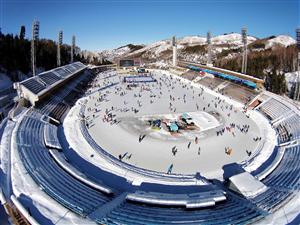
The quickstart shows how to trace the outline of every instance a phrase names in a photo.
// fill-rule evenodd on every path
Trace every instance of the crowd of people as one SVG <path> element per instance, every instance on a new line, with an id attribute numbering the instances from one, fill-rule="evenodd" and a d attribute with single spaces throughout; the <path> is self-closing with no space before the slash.
<path id="1" fill-rule="evenodd" d="M 208 97 L 203 87 L 196 88 L 179 78 L 171 76 L 158 76 L 155 82 L 149 82 L 134 84 L 129 84 L 125 83 L 121 76 L 117 76 L 115 72 L 109 72 L 103 77 L 101 74 L 95 78 L 91 85 L 90 93 L 92 93 L 87 99 L 94 100 L 95 104 L 87 108 L 89 116 L 89 120 L 86 119 L 87 128 L 91 128 L 91 125 L 100 114 L 103 122 L 112 126 L 117 125 L 122 122 L 121 115 L 138 115 L 145 110 L 142 108 L 149 103 L 144 100 L 146 95 L 150 105 L 157 104 L 161 104 L 161 100 L 167 100 L 169 113 L 183 112 L 183 105 L 194 105 L 194 111 L 205 111 L 208 113 L 214 113 L 223 124 L 223 127 L 219 127 L 215 132 L 216 138 L 222 136 L 226 133 L 231 133 L 233 137 L 236 137 L 238 131 L 243 134 L 248 134 L 250 128 L 250 124 L 238 124 L 228 121 L 234 121 L 234 114 L 240 112 L 237 108 L 227 102 L 223 96 Z M 200 156 L 202 152 L 206 150 L 204 147 L 203 151 L 200 146 L 201 139 L 196 135 L 193 141 L 187 139 L 186 149 L 196 148 L 196 153 Z M 112 97 L 112 93 L 119 98 L 122 98 L 121 104 L 111 106 L 103 109 L 101 103 L 111 101 Z M 130 153 L 119 154 L 119 160 L 130 159 L 134 155 Z M 93 91 L 103 87 L 110 86 L 118 81 L 122 85 L 117 85 L 110 88 L 99 91 L 94 94 Z M 175 145 L 171 149 L 172 156 L 176 156 L 179 150 L 185 148 L 181 146 L 179 148 Z M 146 134 L 139 132 L 138 142 L 142 144 Z M 225 152 L 228 156 L 234 152 L 230 146 L 225 146 Z M 245 120 L 250 119 L 245 109 L 243 112 L 245 116 Z M 261 137 L 255 137 L 252 139 L 256 142 L 261 141 Z M 181 96 L 177 91 L 178 86 L 183 90 Z M 129 92 L 135 101 L 129 100 Z M 247 156 L 251 155 L 251 151 L 246 150 Z M 155 74 L 150 74 L 150 76 L 155 76 Z M 171 170 L 172 172 L 173 163 Z"/>

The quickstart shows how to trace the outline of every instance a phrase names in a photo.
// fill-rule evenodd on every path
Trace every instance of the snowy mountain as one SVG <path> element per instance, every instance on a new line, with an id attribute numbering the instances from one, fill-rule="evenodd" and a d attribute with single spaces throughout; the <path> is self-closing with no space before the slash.
<path id="1" fill-rule="evenodd" d="M 118 47 L 120 48 L 110 50 L 106 50 L 99 52 L 98 53 L 99 56 L 106 59 L 110 61 L 112 61 L 117 58 L 120 58 L 127 55 L 133 51 L 135 51 L 139 49 L 144 47 L 144 45 L 137 45 L 127 44 L 129 45 Z"/>
<path id="2" fill-rule="evenodd" d="M 178 40 L 177 39 L 177 44 L 180 45 L 190 45 L 188 46 L 197 45 L 205 45 L 206 43 L 206 37 L 196 36 L 186 36 L 182 38 Z"/>
<path id="3" fill-rule="evenodd" d="M 140 54 L 145 52 L 149 52 L 151 54 L 155 56 L 160 56 L 160 53 L 169 49 L 170 47 L 170 40 L 163 40 L 161 41 L 155 42 L 151 44 L 147 45 L 144 47 L 136 51 L 133 52 L 128 56 L 133 55 Z"/>
<path id="4" fill-rule="evenodd" d="M 115 49 L 109 50 L 105 50 L 101 52 L 103 57 L 105 57 L 109 60 L 110 60 L 114 57 L 121 57 L 121 56 L 126 54 L 130 52 L 130 48 L 127 46 L 122 46 L 122 47 Z"/>
<path id="5" fill-rule="evenodd" d="M 243 45 L 242 40 L 242 35 L 238 33 L 233 33 L 229 34 L 226 34 L 217 36 L 212 38 L 212 43 L 215 45 L 230 45 L 241 46 Z M 247 36 L 247 43 L 249 44 L 258 39 L 256 38 L 251 36 Z"/>
<path id="6" fill-rule="evenodd" d="M 161 61 L 166 62 L 170 60 L 172 55 L 171 38 L 144 45 L 135 45 L 131 44 L 114 49 L 95 52 L 91 55 L 96 56 L 102 59 L 103 58 L 110 61 L 115 61 L 120 58 L 140 58 L 145 62 L 150 62 Z M 177 42 L 178 54 L 180 58 L 187 60 L 192 60 L 196 62 L 200 62 L 206 59 L 207 53 L 206 37 L 193 35 L 195 36 L 186 36 L 178 39 Z M 243 45 L 241 33 L 229 33 L 216 36 L 212 38 L 212 42 L 213 46 L 212 50 L 213 58 L 224 51 L 230 51 L 232 52 L 226 55 L 227 58 L 234 57 L 240 50 Z M 252 46 L 249 50 L 258 51 L 265 50 L 279 45 L 285 47 L 295 44 L 296 42 L 292 37 L 284 35 L 280 35 L 278 36 L 274 36 L 267 38 L 261 39 L 251 36 L 247 36 L 247 45 Z"/>
<path id="7" fill-rule="evenodd" d="M 292 37 L 285 35 L 280 35 L 271 39 L 267 40 L 265 48 L 267 48 L 265 49 L 271 48 L 276 45 L 280 45 L 286 47 L 287 47 L 291 45 L 296 44 L 296 39 L 295 41 Z"/>

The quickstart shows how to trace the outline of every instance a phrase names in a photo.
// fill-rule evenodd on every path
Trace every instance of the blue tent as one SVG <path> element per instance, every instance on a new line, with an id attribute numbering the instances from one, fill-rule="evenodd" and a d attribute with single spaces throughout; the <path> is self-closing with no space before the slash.
<path id="1" fill-rule="evenodd" d="M 179 128 L 178 127 L 176 123 L 174 122 L 173 121 L 170 125 L 170 131 L 174 132 L 178 131 Z"/>

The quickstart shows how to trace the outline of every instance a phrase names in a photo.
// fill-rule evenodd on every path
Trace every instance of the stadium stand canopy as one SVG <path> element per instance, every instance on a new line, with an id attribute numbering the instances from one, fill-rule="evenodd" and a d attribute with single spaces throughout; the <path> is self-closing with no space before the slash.
<path id="1" fill-rule="evenodd" d="M 66 82 L 68 80 L 76 76 L 80 72 L 86 69 L 86 66 L 80 62 L 77 62 L 70 64 L 41 73 L 38 75 L 25 80 L 16 85 L 18 92 L 20 98 L 24 98 L 30 102 L 33 105 L 48 94 L 52 90 Z"/>

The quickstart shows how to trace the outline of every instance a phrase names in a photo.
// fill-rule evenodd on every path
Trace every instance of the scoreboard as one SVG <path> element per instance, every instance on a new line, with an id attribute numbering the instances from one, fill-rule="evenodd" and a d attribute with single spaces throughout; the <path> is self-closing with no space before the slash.
<path id="1" fill-rule="evenodd" d="M 140 59 L 122 59 L 120 60 L 119 61 L 119 66 L 122 67 L 127 67 L 140 66 L 141 62 L 140 64 Z"/>
<path id="2" fill-rule="evenodd" d="M 120 66 L 121 67 L 129 67 L 134 66 L 134 60 L 120 60 L 120 64 L 119 62 Z"/>

